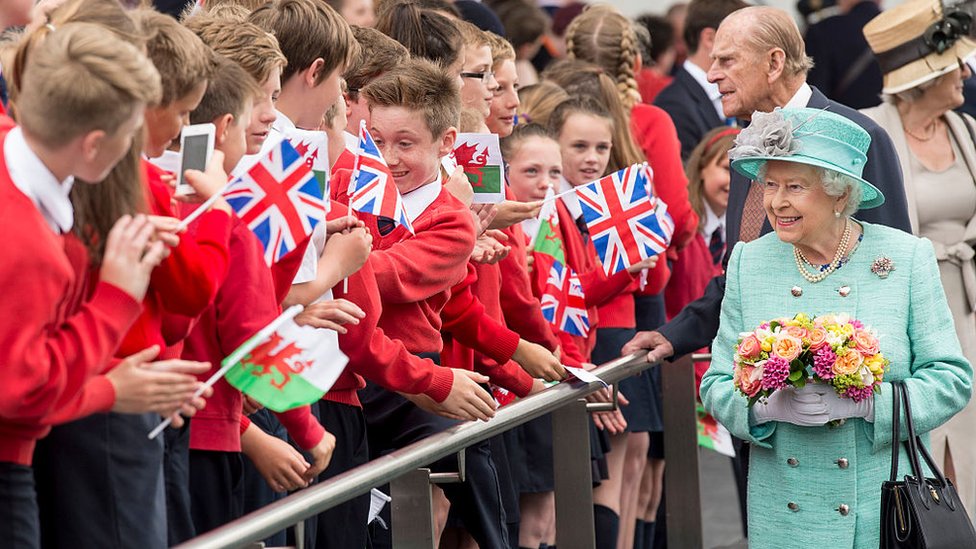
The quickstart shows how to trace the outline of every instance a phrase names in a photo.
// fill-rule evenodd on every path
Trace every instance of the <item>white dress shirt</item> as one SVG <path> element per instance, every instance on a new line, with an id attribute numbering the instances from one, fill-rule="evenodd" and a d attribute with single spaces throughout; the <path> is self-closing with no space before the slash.
<path id="1" fill-rule="evenodd" d="M 698 83 L 705 92 L 715 108 L 719 118 L 724 121 L 727 118 L 724 113 L 721 100 L 721 95 L 718 85 L 708 81 L 706 72 L 698 66 L 689 60 L 685 60 L 682 66 Z"/>
<path id="2" fill-rule="evenodd" d="M 55 176 L 27 144 L 20 127 L 16 127 L 10 131 L 4 143 L 4 155 L 7 165 L 8 172 L 14 185 L 34 203 L 52 230 L 58 233 L 67 233 L 73 227 L 73 208 L 69 195 L 75 179 L 71 176 L 60 182 Z"/>

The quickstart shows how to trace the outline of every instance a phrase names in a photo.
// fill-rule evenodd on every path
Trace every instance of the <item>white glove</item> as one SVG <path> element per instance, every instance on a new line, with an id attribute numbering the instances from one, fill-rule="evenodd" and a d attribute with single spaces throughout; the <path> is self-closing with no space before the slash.
<path id="1" fill-rule="evenodd" d="M 789 387 L 775 391 L 764 404 L 761 399 L 753 406 L 752 411 L 754 422 L 757 425 L 771 421 L 780 421 L 808 427 L 824 425 L 831 419 L 822 394 L 813 388 L 811 383 L 800 389 L 796 389 Z"/>
<path id="2" fill-rule="evenodd" d="M 867 421 L 873 423 L 874 421 L 874 401 L 873 397 L 857 402 L 850 398 L 839 396 L 832 387 L 824 384 L 817 383 L 815 384 L 808 384 L 807 387 L 811 387 L 821 395 L 824 403 L 827 408 L 827 413 L 831 421 L 852 418 L 863 418 Z"/>

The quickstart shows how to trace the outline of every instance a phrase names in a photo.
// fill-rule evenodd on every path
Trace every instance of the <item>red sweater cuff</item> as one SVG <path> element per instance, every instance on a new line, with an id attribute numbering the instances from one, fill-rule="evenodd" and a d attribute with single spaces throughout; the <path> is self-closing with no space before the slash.
<path id="1" fill-rule="evenodd" d="M 311 413 L 310 406 L 306 405 L 285 412 L 275 413 L 281 424 L 285 427 L 289 434 L 303 449 L 308 450 L 315 447 L 323 438 L 325 430 L 318 421 Z"/>
<path id="2" fill-rule="evenodd" d="M 511 360 L 516 351 L 520 341 L 520 336 L 515 332 L 503 327 L 494 333 L 492 338 L 482 340 L 482 348 L 474 349 L 488 356 L 500 364 L 503 364 Z"/>
<path id="3" fill-rule="evenodd" d="M 240 426 L 239 435 L 243 435 L 244 433 L 251 424 L 251 422 L 247 416 L 241 413 L 240 420 Z"/>
<path id="4" fill-rule="evenodd" d="M 533 379 L 528 373 L 523 370 L 519 364 L 513 361 L 508 361 L 489 369 L 483 369 L 482 373 L 490 377 L 491 382 L 512 392 L 521 398 L 528 396 L 533 384 Z M 480 366 L 484 366 L 483 362 Z"/>
<path id="5" fill-rule="evenodd" d="M 438 366 L 433 367 L 433 374 L 430 387 L 423 393 L 439 403 L 444 402 L 449 395 L 453 386 L 454 376 L 453 371 L 449 368 Z"/>

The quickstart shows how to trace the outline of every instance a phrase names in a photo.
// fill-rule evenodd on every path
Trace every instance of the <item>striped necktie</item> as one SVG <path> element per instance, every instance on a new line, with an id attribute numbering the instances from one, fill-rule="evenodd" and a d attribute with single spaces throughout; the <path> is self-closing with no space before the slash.
<path id="1" fill-rule="evenodd" d="M 766 218 L 765 212 L 763 206 L 763 194 L 761 185 L 755 182 L 750 182 L 749 191 L 744 204 L 740 224 L 739 241 L 748 242 L 753 240 L 759 237 L 764 222 Z"/>

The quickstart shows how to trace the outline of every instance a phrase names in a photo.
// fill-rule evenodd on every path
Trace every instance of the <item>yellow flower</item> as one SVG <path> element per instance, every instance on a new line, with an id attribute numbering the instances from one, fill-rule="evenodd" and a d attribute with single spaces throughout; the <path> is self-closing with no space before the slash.
<path id="1" fill-rule="evenodd" d="M 762 350 L 766 352 L 767 352 L 771 351 L 772 347 L 771 343 L 767 341 L 764 341 L 761 345 Z"/>

